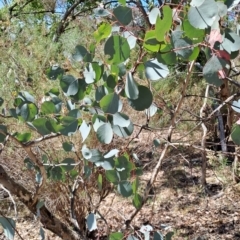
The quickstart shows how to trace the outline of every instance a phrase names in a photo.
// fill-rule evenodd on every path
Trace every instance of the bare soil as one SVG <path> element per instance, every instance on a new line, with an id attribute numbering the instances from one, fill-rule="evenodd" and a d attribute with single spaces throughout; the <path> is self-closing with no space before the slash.
<path id="1" fill-rule="evenodd" d="M 98 221 L 99 227 L 99 232 L 103 240 L 106 235 L 107 230 L 114 231 L 123 231 L 126 236 L 133 234 L 139 239 L 144 239 L 139 230 L 143 224 L 147 224 L 151 225 L 155 231 L 159 231 L 164 234 L 170 231 L 175 232 L 172 239 L 183 240 L 187 239 L 192 240 L 235 240 L 240 239 L 240 184 L 233 183 L 232 178 L 231 162 L 227 163 L 221 162 L 216 153 L 208 156 L 207 184 L 207 189 L 202 189 L 200 184 L 201 172 L 201 153 L 190 148 L 177 147 L 169 150 L 158 175 L 152 192 L 147 202 L 136 216 L 132 222 L 129 229 L 126 229 L 125 223 L 131 216 L 135 210 L 130 199 L 124 199 L 114 192 L 109 195 L 100 206 L 99 211 L 106 221 L 107 225 L 101 217 Z M 140 164 L 144 169 L 143 174 L 140 179 L 141 185 L 140 192 L 142 192 L 146 185 L 158 160 L 162 148 L 154 149 L 148 144 L 151 139 L 147 141 L 146 136 L 141 135 L 138 142 L 134 143 L 134 148 L 140 160 Z M 24 239 L 29 240 L 41 239 L 39 235 L 40 223 L 23 205 L 16 200 L 19 211 L 19 216 L 16 227 L 17 231 L 14 240 Z M 46 239 L 53 240 L 60 240 L 60 238 L 51 233 L 46 231 Z M 6 199 L 1 199 L 0 204 L 1 208 L 6 210 Z M 1 228 L 0 230 L 0 240 L 6 239 Z M 13 210 L 11 210 L 5 213 L 11 215 Z"/>

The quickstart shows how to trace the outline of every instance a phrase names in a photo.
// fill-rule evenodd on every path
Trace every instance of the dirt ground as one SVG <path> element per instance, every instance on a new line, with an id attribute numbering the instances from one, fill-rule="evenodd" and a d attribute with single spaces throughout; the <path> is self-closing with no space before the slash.
<path id="1" fill-rule="evenodd" d="M 98 221 L 99 227 L 99 232 L 105 235 L 107 226 L 111 232 L 121 230 L 125 236 L 132 234 L 139 239 L 144 239 L 139 230 L 143 224 L 147 224 L 151 225 L 154 231 L 159 231 L 163 234 L 172 231 L 174 234 L 172 239 L 181 240 L 189 239 L 190 240 L 240 240 L 240 184 L 236 184 L 232 182 L 231 162 L 221 162 L 216 153 L 208 156 L 207 184 L 207 190 L 202 189 L 200 184 L 201 172 L 201 153 L 189 148 L 177 148 L 169 151 L 155 182 L 153 190 L 147 202 L 133 220 L 129 229 L 125 229 L 125 221 L 129 219 L 132 214 L 135 210 L 130 199 L 125 199 L 121 197 L 116 193 L 111 193 L 104 201 L 98 211 L 104 216 L 107 224 L 100 218 Z M 17 221 L 15 240 L 23 239 L 30 240 L 41 239 L 39 234 L 40 224 L 38 220 L 21 205 L 23 204 L 16 202 L 19 209 L 19 217 Z M 140 160 L 139 164 L 144 168 L 143 174 L 140 179 L 142 192 L 148 181 L 157 162 L 162 148 L 155 150 L 140 141 L 139 145 L 136 148 Z M 52 240 L 60 240 L 60 238 L 47 231 L 45 239 Z M 2 209 L 7 207 L 7 199 L 0 199 L 0 205 Z M 0 230 L 0 240 L 5 240 L 2 228 Z"/>

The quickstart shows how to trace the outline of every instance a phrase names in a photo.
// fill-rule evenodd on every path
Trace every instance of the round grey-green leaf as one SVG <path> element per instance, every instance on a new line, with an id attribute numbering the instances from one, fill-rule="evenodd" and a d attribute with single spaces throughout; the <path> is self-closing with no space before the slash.
<path id="1" fill-rule="evenodd" d="M 139 87 L 138 85 L 139 94 L 138 98 L 134 100 L 128 98 L 128 102 L 130 106 L 134 109 L 138 111 L 142 111 L 150 107 L 152 103 L 153 99 L 153 97 L 152 93 L 148 87 L 140 85 Z"/>
<path id="2" fill-rule="evenodd" d="M 126 26 L 127 25 L 131 22 L 133 18 L 132 13 L 132 9 L 128 7 L 124 6 L 118 6 L 118 7 L 114 9 L 113 14 L 118 22 L 122 25 Z"/>
<path id="3" fill-rule="evenodd" d="M 167 66 L 159 62 L 158 61 L 157 59 L 153 59 L 144 63 L 145 69 L 145 74 L 147 78 L 153 81 L 156 81 L 166 77 L 169 73 L 169 70 Z"/>
<path id="4" fill-rule="evenodd" d="M 97 129 L 97 136 L 98 140 L 102 143 L 107 144 L 111 143 L 113 136 L 113 131 L 110 123 L 105 123 Z"/>
<path id="5" fill-rule="evenodd" d="M 128 98 L 133 99 L 137 99 L 139 94 L 138 85 L 135 81 L 133 77 L 131 72 L 130 71 L 127 75 L 127 78 L 125 88 L 125 93 Z"/>
<path id="6" fill-rule="evenodd" d="M 211 26 L 214 22 L 214 21 L 218 14 L 218 8 L 217 3 L 213 0 L 205 0 L 200 6 L 196 7 L 191 6 L 188 12 L 188 17 L 190 24 L 196 28 L 203 29 L 209 28 L 207 27 Z"/>

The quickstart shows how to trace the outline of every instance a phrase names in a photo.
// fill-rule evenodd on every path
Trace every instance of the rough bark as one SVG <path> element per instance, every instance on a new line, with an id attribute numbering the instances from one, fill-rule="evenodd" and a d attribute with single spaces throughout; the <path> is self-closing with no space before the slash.
<path id="1" fill-rule="evenodd" d="M 85 238 L 78 233 L 77 233 L 72 230 L 71 226 L 68 226 L 61 221 L 60 219 L 55 216 L 44 206 L 43 206 L 39 209 L 40 215 L 40 220 L 44 227 L 57 235 L 65 240 L 80 240 Z M 23 202 L 26 206 L 32 213 L 36 215 L 37 211 L 37 202 L 35 202 L 32 196 L 31 192 L 30 192 L 11 178 L 1 165 L 0 166 L 0 184 L 1 184 L 13 194 L 17 196 L 21 202 Z"/>

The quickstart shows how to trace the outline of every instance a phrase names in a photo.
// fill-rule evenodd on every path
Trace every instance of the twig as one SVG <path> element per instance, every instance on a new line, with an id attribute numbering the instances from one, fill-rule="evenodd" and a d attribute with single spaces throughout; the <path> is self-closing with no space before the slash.
<path id="1" fill-rule="evenodd" d="M 213 111 L 207 116 L 207 119 L 209 119 L 218 111 L 224 106 L 229 103 L 232 99 L 235 99 L 233 98 L 237 96 L 240 94 L 236 93 L 234 94 L 229 97 L 221 104 Z"/>
<path id="2" fill-rule="evenodd" d="M 7 190 L 1 183 L 0 186 L 5 192 L 7 192 L 14 206 L 15 218 L 17 219 L 18 216 L 17 211 L 16 204 L 9 190 Z"/>
<path id="3" fill-rule="evenodd" d="M 207 160 L 205 148 L 206 148 L 206 144 L 207 128 L 203 120 L 201 123 L 201 126 L 203 131 L 201 143 L 201 146 L 203 150 L 201 151 L 202 157 L 202 170 L 201 183 L 205 188 L 206 182 L 206 174 Z M 207 102 L 207 98 L 209 94 L 209 83 L 206 88 L 205 94 L 205 98 L 202 106 L 200 110 L 200 118 L 204 119 L 203 118 L 203 115 L 206 108 Z"/>
<path id="4" fill-rule="evenodd" d="M 139 208 L 131 215 L 130 219 L 125 222 L 126 225 L 128 226 L 137 214 L 142 208 L 143 206 L 146 202 L 148 198 L 149 193 L 156 179 L 157 175 L 160 170 L 162 163 L 163 160 L 167 152 L 168 148 L 170 145 L 171 137 L 173 130 L 176 126 L 176 118 L 181 107 L 184 99 L 186 90 L 190 80 L 191 73 L 193 69 L 195 62 L 196 61 L 192 61 L 189 66 L 187 74 L 184 85 L 182 91 L 181 97 L 175 110 L 172 117 L 172 123 L 168 131 L 168 142 L 166 143 L 164 148 L 161 154 L 157 164 L 154 169 L 150 179 L 148 182 L 143 195 L 141 208 Z"/>

